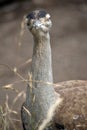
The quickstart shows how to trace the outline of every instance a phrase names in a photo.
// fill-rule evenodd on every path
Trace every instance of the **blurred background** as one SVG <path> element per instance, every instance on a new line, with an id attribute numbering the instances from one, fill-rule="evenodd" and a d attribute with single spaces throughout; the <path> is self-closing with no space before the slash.
<path id="1" fill-rule="evenodd" d="M 0 0 L 0 112 L 2 113 L 6 111 L 7 109 L 6 104 L 10 105 L 8 110 L 17 110 L 19 112 L 15 115 L 16 114 L 12 112 L 8 112 L 13 114 L 16 119 L 12 120 L 11 115 L 6 117 L 7 120 L 9 118 L 11 125 L 10 124 L 11 129 L 15 129 L 16 127 L 20 129 L 21 128 L 20 117 L 20 107 L 24 100 L 27 83 L 25 82 L 21 82 L 21 80 L 28 78 L 28 72 L 30 68 L 32 52 L 33 44 L 33 38 L 25 25 L 24 27 L 24 23 L 23 19 L 26 14 L 35 9 L 45 9 L 50 13 L 52 18 L 53 26 L 50 33 L 51 33 L 52 59 L 53 57 L 53 67 L 54 81 L 55 83 L 68 80 L 78 80 L 78 79 L 82 80 L 86 80 L 87 78 L 87 0 L 32 0 Z M 0 130 L 4 130 L 4 126 L 0 125 L 1 129 Z M 15 121 L 16 126 L 13 125 L 13 121 Z M 10 129 L 8 124 L 7 122 L 6 126 Z"/>

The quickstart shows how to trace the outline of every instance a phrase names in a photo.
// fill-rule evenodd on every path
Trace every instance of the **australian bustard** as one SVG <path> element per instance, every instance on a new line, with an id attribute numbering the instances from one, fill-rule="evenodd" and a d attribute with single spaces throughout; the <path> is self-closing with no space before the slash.
<path id="1" fill-rule="evenodd" d="M 29 83 L 27 87 L 26 98 L 26 100 L 22 107 L 21 112 L 22 121 L 24 130 L 75 130 L 87 130 L 87 85 L 80 85 L 83 83 L 80 81 L 64 82 L 64 84 L 59 84 L 59 86 L 57 87 L 53 87 L 53 81 L 52 68 L 51 55 L 50 40 L 50 36 L 49 32 L 52 25 L 51 18 L 50 20 L 50 15 L 43 10 L 36 10 L 27 15 L 26 20 L 27 25 L 29 29 L 33 36 L 34 41 L 34 45 L 32 59 L 31 70 L 29 78 Z"/>

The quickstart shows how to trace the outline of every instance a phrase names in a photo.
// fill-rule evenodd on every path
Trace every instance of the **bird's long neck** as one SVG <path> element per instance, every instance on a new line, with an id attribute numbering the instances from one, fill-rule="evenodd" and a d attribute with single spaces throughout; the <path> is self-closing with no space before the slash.
<path id="1" fill-rule="evenodd" d="M 33 52 L 32 63 L 32 71 L 33 79 L 39 81 L 37 80 L 45 82 L 51 82 L 51 83 L 53 82 L 52 69 L 51 53 L 50 41 L 50 37 L 48 32 L 44 38 L 43 36 L 39 38 L 34 37 L 34 43 L 35 41 L 34 46 Z"/>
<path id="2" fill-rule="evenodd" d="M 29 105 L 29 111 L 31 112 L 33 120 L 36 122 L 34 123 L 41 121 L 46 118 L 47 113 L 52 104 L 56 103 L 55 102 L 55 94 L 54 89 L 52 83 L 53 83 L 52 70 L 51 53 L 50 42 L 50 38 L 48 33 L 46 36 L 47 37 L 34 38 L 34 42 L 35 42 L 34 44 L 32 60 L 31 73 L 32 71 L 32 81 L 33 79 L 32 86 L 32 93 L 31 92 L 29 87 L 28 86 L 27 92 L 26 103 L 28 107 Z M 32 107 L 32 105 L 33 99 L 32 94 L 35 97 L 35 101 L 34 102 Z M 51 84 L 47 83 L 50 82 Z"/>
<path id="3" fill-rule="evenodd" d="M 34 48 L 33 48 L 33 56 L 32 56 L 32 78 L 33 78 L 33 80 L 37 81 L 37 82 L 33 82 L 33 87 L 35 87 L 37 89 L 35 90 L 36 92 L 35 92 L 36 98 L 38 99 L 38 103 L 36 104 L 37 107 L 37 104 L 38 104 L 38 107 L 40 105 L 41 111 L 42 111 L 42 117 L 46 116 L 46 114 L 51 105 L 55 102 L 55 93 L 54 93 L 54 89 L 52 84 L 48 84 L 48 81 L 49 83 L 53 83 L 53 76 L 52 75 L 51 47 L 50 47 L 50 36 L 49 36 L 49 33 L 46 34 L 45 37 L 42 36 L 42 37 L 39 38 L 34 38 L 34 41 L 35 43 L 34 43 Z M 42 105 L 40 105 L 40 102 Z M 43 102 L 43 104 L 41 102 Z M 41 98 L 39 99 L 39 98 Z M 36 90 L 37 90 L 37 91 Z M 39 104 L 38 103 L 39 103 Z"/>

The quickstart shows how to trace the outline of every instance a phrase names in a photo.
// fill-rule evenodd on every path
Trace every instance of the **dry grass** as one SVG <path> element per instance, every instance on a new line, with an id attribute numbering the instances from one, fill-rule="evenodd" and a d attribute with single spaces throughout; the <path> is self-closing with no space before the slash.
<path id="1" fill-rule="evenodd" d="M 0 105 L 0 130 L 10 130 L 10 129 L 14 130 L 18 130 L 18 126 L 17 128 L 16 124 L 21 124 L 21 120 L 18 118 L 19 114 L 17 110 L 14 110 L 14 107 L 16 103 L 17 103 L 20 98 L 25 98 L 25 92 L 23 91 L 19 92 L 19 90 L 18 90 L 13 86 L 16 84 L 22 82 L 27 82 L 27 80 L 21 76 L 18 72 L 17 68 L 16 67 L 12 68 L 10 65 L 2 63 L 3 64 L 0 64 L 1 67 L 5 67 L 7 68 L 17 76 L 21 79 L 18 81 L 13 82 L 5 85 L 4 86 L 0 86 L 0 90 L 2 89 L 6 89 L 7 91 L 10 90 L 14 92 L 15 93 L 16 91 L 16 97 L 13 99 L 12 104 L 9 104 L 9 99 L 12 98 L 8 95 L 6 95 L 6 99 L 4 103 L 3 102 L 3 106 Z M 25 25 L 24 20 L 24 16 L 23 19 L 21 23 L 21 27 L 19 36 L 18 41 L 18 46 L 21 46 L 21 39 L 24 33 L 24 29 Z M 27 64 L 31 62 L 31 59 L 30 59 L 24 63 L 23 62 L 23 66 L 25 64 Z"/>
<path id="2" fill-rule="evenodd" d="M 9 103 L 7 102 L 9 102 L 9 98 L 10 98 L 7 94 L 6 96 L 6 100 L 3 106 L 0 106 L 0 130 L 8 130 L 13 129 L 14 130 L 18 130 L 17 125 L 16 127 L 16 123 L 19 123 L 20 125 L 21 121 L 21 120 L 17 119 L 19 118 L 16 118 L 19 114 L 16 110 L 15 111 L 13 106 L 15 105 L 15 104 L 17 100 L 19 100 L 20 97 L 26 95 L 24 94 L 26 93 L 23 92 L 19 93 L 15 99 L 13 101 L 12 106 L 10 103 L 11 107 L 9 107 Z"/>
<path id="3" fill-rule="evenodd" d="M 22 82 L 28 82 L 28 79 L 23 78 L 22 75 L 21 75 L 17 72 L 17 68 L 15 67 L 16 68 L 11 68 L 10 66 L 5 64 L 1 64 L 1 65 L 6 67 L 10 69 L 10 71 L 15 72 L 13 73 L 21 79 L 18 81 L 13 82 L 9 84 L 7 84 L 3 86 L 0 87 L 0 89 L 6 89 L 7 91 L 10 90 L 17 94 L 13 101 L 12 100 L 12 104 L 9 104 L 9 99 L 12 98 L 7 95 L 6 94 L 6 99 L 3 106 L 0 106 L 0 130 L 8 130 L 12 129 L 14 130 L 18 130 L 17 126 L 15 125 L 17 124 L 21 124 L 21 120 L 19 119 L 18 118 L 19 114 L 15 109 L 14 111 L 14 107 L 16 103 L 21 98 L 25 99 L 25 93 L 24 91 L 18 92 L 20 91 L 13 86 L 16 84 Z"/>

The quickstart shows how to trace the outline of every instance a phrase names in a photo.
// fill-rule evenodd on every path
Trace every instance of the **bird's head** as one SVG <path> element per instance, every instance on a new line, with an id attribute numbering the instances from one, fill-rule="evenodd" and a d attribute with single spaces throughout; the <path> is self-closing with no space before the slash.
<path id="1" fill-rule="evenodd" d="M 50 17 L 50 15 L 43 10 L 34 10 L 36 11 L 32 11 L 31 13 L 26 16 L 26 22 L 29 29 L 31 33 L 35 36 L 39 36 L 44 35 L 49 32 L 50 28 L 51 28 L 52 24 Z"/>

